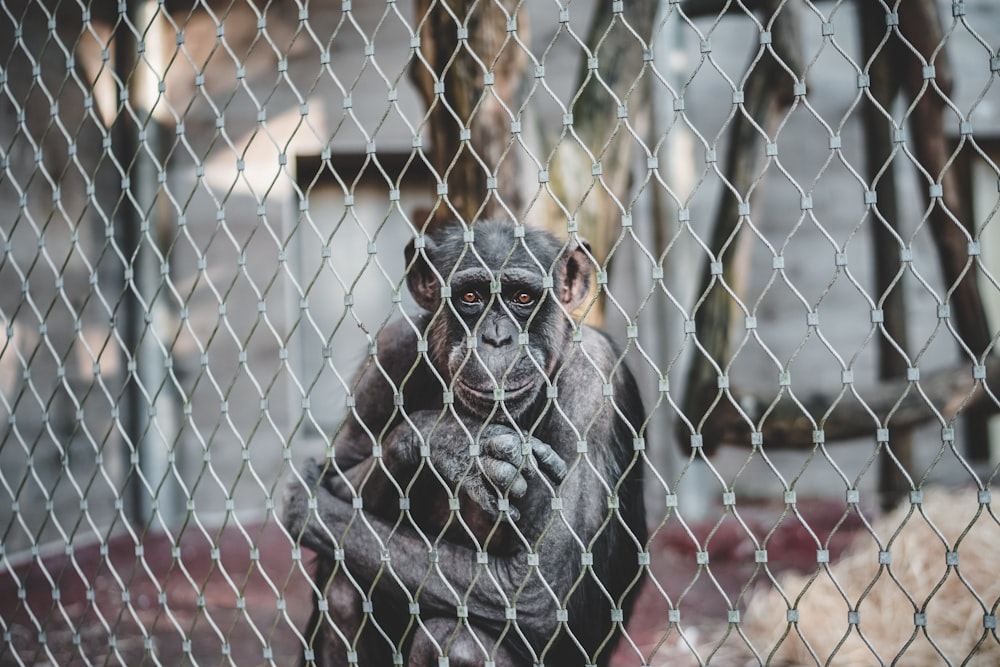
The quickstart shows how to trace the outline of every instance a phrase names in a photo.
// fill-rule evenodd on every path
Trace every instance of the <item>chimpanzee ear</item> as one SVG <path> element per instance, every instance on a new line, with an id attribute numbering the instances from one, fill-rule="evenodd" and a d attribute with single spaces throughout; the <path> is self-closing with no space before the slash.
<path id="1" fill-rule="evenodd" d="M 420 254 L 415 245 L 415 239 L 411 239 L 405 249 L 405 265 L 409 267 L 406 277 L 407 286 L 418 305 L 424 309 L 432 312 L 436 310 L 440 301 L 440 284 L 436 274 L 426 258 L 433 250 L 435 243 L 427 236 L 423 236 L 425 252 Z"/>
<path id="2" fill-rule="evenodd" d="M 572 312 L 586 299 L 590 290 L 590 279 L 592 264 L 590 252 L 591 248 L 589 243 L 581 237 L 567 252 L 564 258 L 560 284 L 560 299 L 568 311 Z"/>

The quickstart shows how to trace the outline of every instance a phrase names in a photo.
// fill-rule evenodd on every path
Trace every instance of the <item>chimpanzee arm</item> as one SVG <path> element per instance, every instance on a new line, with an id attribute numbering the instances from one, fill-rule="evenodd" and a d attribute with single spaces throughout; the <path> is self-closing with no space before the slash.
<path id="1" fill-rule="evenodd" d="M 466 494 L 490 515 L 499 516 L 501 499 L 516 500 L 524 497 L 528 489 L 528 480 L 539 472 L 547 476 L 552 485 L 558 485 L 566 475 L 566 464 L 547 443 L 503 424 L 480 424 L 477 420 L 461 419 L 455 412 L 448 410 L 422 410 L 408 415 L 384 440 L 381 449 L 382 462 L 380 470 L 363 483 L 361 490 L 366 506 L 373 501 L 377 502 L 385 497 L 373 496 L 370 478 L 380 475 L 389 475 L 402 488 L 423 460 L 442 481 L 441 491 Z M 517 505 L 508 505 L 511 518 L 516 522 L 520 515 Z M 391 492 L 380 487 L 382 493 Z"/>
<path id="2" fill-rule="evenodd" d="M 440 406 L 440 393 L 433 389 L 438 383 L 417 350 L 417 332 L 426 326 L 426 316 L 419 316 L 411 322 L 404 318 L 395 321 L 387 326 L 376 339 L 377 354 L 364 360 L 357 371 L 352 385 L 349 411 L 333 442 L 333 457 L 327 460 L 320 478 L 312 481 L 323 485 L 343 499 L 348 500 L 359 494 L 367 500 L 370 508 L 377 508 L 379 498 L 394 498 L 399 495 L 393 484 L 406 482 L 405 462 L 394 459 L 395 449 L 389 451 L 385 457 L 372 457 L 377 447 L 381 447 L 383 438 L 391 438 L 393 433 L 407 428 L 396 397 L 402 393 L 406 398 L 406 404 L 414 410 Z M 410 386 L 420 386 L 422 391 L 407 391 Z M 382 465 L 390 467 L 390 475 L 385 474 Z"/>
<path id="3" fill-rule="evenodd" d="M 555 628 L 558 597 L 549 592 L 550 583 L 540 582 L 537 564 L 531 565 L 525 549 L 508 556 L 489 555 L 440 539 L 433 541 L 405 525 L 396 525 L 337 497 L 323 485 L 313 482 L 323 472 L 318 464 L 310 463 L 302 473 L 307 484 L 290 484 L 284 503 L 284 526 L 305 545 L 330 560 L 342 559 L 346 568 L 358 579 L 375 583 L 377 589 L 400 599 L 419 602 L 422 608 L 454 614 L 460 604 L 466 607 L 470 618 L 475 618 L 491 627 L 500 627 L 507 622 L 506 608 L 516 606 L 518 619 L 531 628 L 550 633 Z"/>

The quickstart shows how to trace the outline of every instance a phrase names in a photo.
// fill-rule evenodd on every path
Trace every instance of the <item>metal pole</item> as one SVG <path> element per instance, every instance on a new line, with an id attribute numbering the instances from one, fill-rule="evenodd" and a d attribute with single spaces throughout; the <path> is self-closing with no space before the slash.
<path id="1" fill-rule="evenodd" d="M 115 239 L 124 260 L 119 325 L 124 343 L 125 371 L 122 399 L 122 420 L 126 458 L 125 511 L 133 524 L 147 526 L 157 514 L 168 525 L 180 517 L 182 505 L 178 486 L 171 473 L 175 471 L 178 436 L 177 401 L 169 376 L 172 354 L 168 346 L 170 338 L 162 335 L 164 322 L 170 318 L 162 283 L 170 274 L 160 268 L 169 266 L 158 246 L 157 239 L 163 219 L 159 194 L 163 166 L 158 124 L 152 114 L 161 93 L 163 45 L 156 1 L 133 0 L 118 6 L 126 12 L 119 15 L 115 36 L 115 65 L 119 87 L 119 106 L 114 128 L 115 154 L 123 174 L 115 224 Z"/>

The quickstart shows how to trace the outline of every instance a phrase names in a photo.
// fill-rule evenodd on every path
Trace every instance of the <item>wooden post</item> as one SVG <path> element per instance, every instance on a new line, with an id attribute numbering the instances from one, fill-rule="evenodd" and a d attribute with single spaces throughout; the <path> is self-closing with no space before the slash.
<path id="1" fill-rule="evenodd" d="M 740 254 L 735 249 L 743 228 L 740 204 L 747 204 L 750 189 L 759 172 L 763 157 L 761 128 L 767 131 L 773 124 L 780 110 L 789 106 L 794 98 L 788 93 L 789 74 L 775 59 L 775 55 L 795 73 L 803 70 L 800 41 L 798 4 L 767 0 L 766 4 L 771 13 L 770 29 L 774 55 L 767 49 L 759 56 L 743 87 L 745 113 L 737 113 L 732 122 L 731 138 L 726 154 L 723 172 L 727 181 L 711 230 L 709 243 L 715 264 L 721 264 L 721 273 L 711 267 L 708 261 L 702 274 L 699 300 L 695 306 L 695 329 L 700 348 L 693 358 L 688 372 L 683 411 L 702 433 L 706 454 L 711 454 L 719 443 L 708 436 L 714 429 L 704 430 L 716 407 L 726 401 L 717 385 L 720 368 L 724 370 L 730 362 L 730 325 L 739 312 L 736 303 L 722 283 L 739 295 L 743 290 L 745 267 L 740 266 Z M 683 422 L 679 425 L 678 438 L 682 447 L 686 447 L 690 434 Z"/>
<path id="2" fill-rule="evenodd" d="M 904 350 L 908 349 L 907 321 L 904 282 L 897 279 L 900 269 L 899 220 L 895 171 L 891 161 L 893 157 L 892 121 L 885 117 L 900 89 L 900 82 L 893 69 L 903 55 L 900 51 L 901 45 L 895 35 L 887 32 L 884 12 L 878 3 L 860 2 L 859 7 L 859 25 L 864 60 L 869 78 L 869 96 L 865 97 L 863 106 L 864 140 L 867 179 L 877 198 L 877 203 L 870 210 L 877 302 L 883 313 L 882 335 L 877 338 L 878 376 L 881 381 L 906 377 L 908 363 L 893 345 L 893 341 Z M 912 430 L 892 428 L 889 442 L 880 445 L 883 449 L 878 461 L 878 488 L 883 509 L 891 509 L 912 487 L 908 474 L 913 469 Z M 880 413 L 879 418 L 887 418 L 886 414 Z"/>
<path id="3" fill-rule="evenodd" d="M 518 217 L 524 204 L 517 176 L 517 152 L 509 150 L 515 140 L 511 119 L 500 100 L 515 114 L 520 105 L 517 98 L 526 56 L 510 35 L 515 29 L 523 33 L 528 28 L 516 0 L 492 0 L 488 2 L 457 0 L 447 3 L 430 0 L 416 0 L 416 9 L 420 27 L 420 58 L 412 61 L 410 75 L 427 107 L 428 153 L 433 167 L 447 187 L 447 196 L 440 199 L 428 224 L 428 229 L 451 223 L 458 217 L 469 225 L 480 219 L 506 216 L 506 208 Z"/>
<path id="4" fill-rule="evenodd" d="M 936 246 L 949 299 L 951 316 L 964 343 L 978 359 L 984 354 L 992 340 L 969 249 L 970 217 L 961 190 L 944 130 L 944 112 L 953 84 L 950 60 L 945 49 L 939 48 L 943 40 L 943 30 L 937 4 L 932 0 L 907 0 L 898 4 L 899 32 L 920 54 L 928 64 L 929 70 L 914 56 L 908 54 L 908 66 L 903 73 L 903 86 L 912 103 L 909 121 L 917 160 L 940 188 L 939 196 L 932 196 L 929 190 L 924 193 L 930 205 L 928 221 Z M 972 461 L 989 461 L 988 429 L 984 416 L 970 415 L 966 422 L 967 453 Z"/>
<path id="5" fill-rule="evenodd" d="M 893 4 L 899 26 L 884 46 L 878 46 L 889 22 L 881 4 L 861 2 L 863 51 L 869 59 L 878 47 L 883 57 L 870 62 L 870 93 L 886 108 L 901 88 L 912 102 L 907 116 L 918 164 L 933 180 L 926 192 L 927 218 L 941 264 L 950 312 L 963 346 L 973 353 L 953 368 L 922 376 L 918 393 L 904 376 L 906 363 L 889 344 L 890 337 L 906 349 L 904 298 L 900 284 L 889 288 L 900 266 L 895 235 L 896 195 L 891 169 L 878 176 L 889 155 L 893 138 L 887 135 L 889 124 L 871 103 L 865 105 L 868 176 L 877 194 L 878 206 L 872 211 L 885 222 L 874 226 L 876 276 L 886 335 L 880 339 L 880 384 L 870 390 L 849 389 L 862 395 L 867 407 L 841 401 L 830 407 L 847 388 L 801 401 L 806 410 L 823 415 L 820 424 L 827 442 L 869 435 L 876 424 L 869 410 L 885 420 L 891 412 L 892 452 L 899 464 L 884 456 L 880 470 L 880 483 L 888 503 L 911 487 L 906 472 L 911 466 L 911 450 L 905 433 L 940 416 L 948 422 L 964 413 L 970 460 L 988 460 L 989 446 L 985 420 L 1000 409 L 985 387 L 1000 383 L 1000 360 L 989 354 L 990 334 L 975 275 L 970 221 L 944 131 L 943 113 L 953 84 L 939 15 L 934 0 L 906 0 Z M 732 254 L 721 255 L 735 241 L 739 230 L 731 209 L 720 208 L 710 246 L 722 271 L 705 275 L 695 323 L 702 349 L 689 374 L 684 411 L 700 428 L 707 455 L 720 442 L 748 445 L 748 421 L 758 425 L 768 448 L 813 449 L 813 423 L 796 403 L 777 402 L 778 395 L 747 396 L 735 388 L 723 391 L 715 386 L 717 366 L 724 370 L 729 360 L 729 322 L 735 302 L 714 282 L 722 278 L 736 294 L 740 289 Z M 747 155 L 757 150 L 753 134 L 740 150 L 740 128 L 734 128 L 735 141 L 727 157 L 725 173 L 737 192 L 745 193 L 748 175 L 757 171 L 746 166 Z M 685 0 L 683 7 L 689 16 L 733 10 L 734 5 L 716 0 Z M 747 84 L 745 106 L 754 116 L 769 107 L 758 99 L 760 91 Z M 773 7 L 773 0 L 753 0 L 746 8 Z M 778 52 L 778 30 L 774 30 L 775 48 Z"/>
<path id="6" fill-rule="evenodd" d="M 586 43 L 596 62 L 582 58 L 577 74 L 575 98 L 572 105 L 573 129 L 583 146 L 567 134 L 563 135 L 552 164 L 553 186 L 563 203 L 576 216 L 579 230 L 591 243 L 594 254 L 599 262 L 604 262 L 620 230 L 621 209 L 628 207 L 627 196 L 631 183 L 633 150 L 635 142 L 619 112 L 626 111 L 628 120 L 641 136 L 649 121 L 647 105 L 648 87 L 642 78 L 646 71 L 644 47 L 648 48 L 657 6 L 654 0 L 637 0 L 628 4 L 628 16 L 615 12 L 613 2 L 597 2 L 590 22 Z M 643 42 L 624 26 L 626 21 L 639 35 Z"/>

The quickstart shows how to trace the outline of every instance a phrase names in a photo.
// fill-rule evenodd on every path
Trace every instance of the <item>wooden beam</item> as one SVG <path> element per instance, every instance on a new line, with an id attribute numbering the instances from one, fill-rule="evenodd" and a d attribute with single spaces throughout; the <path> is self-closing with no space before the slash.
<path id="1" fill-rule="evenodd" d="M 855 385 L 843 385 L 837 393 L 796 396 L 802 407 L 785 391 L 770 395 L 745 393 L 736 388 L 724 391 L 718 390 L 704 399 L 714 403 L 703 430 L 704 441 L 746 447 L 752 446 L 751 431 L 757 430 L 761 433 L 765 449 L 809 450 L 815 447 L 814 432 L 821 429 L 825 443 L 865 437 L 875 438 L 879 428 L 888 428 L 891 438 L 897 433 L 938 420 L 945 426 L 951 426 L 959 415 L 998 413 L 1000 409 L 996 388 L 1000 386 L 1000 358 L 991 355 L 980 370 L 983 378 L 977 378 L 975 367 L 968 363 L 922 375 L 919 380 L 897 379 L 866 388 Z"/>

